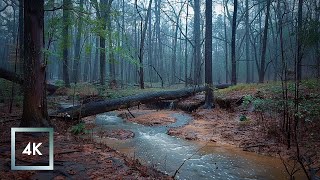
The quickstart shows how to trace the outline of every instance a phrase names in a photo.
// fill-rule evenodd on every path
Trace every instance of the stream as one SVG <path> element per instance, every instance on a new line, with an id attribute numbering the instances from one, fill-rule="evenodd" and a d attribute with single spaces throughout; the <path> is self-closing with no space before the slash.
<path id="1" fill-rule="evenodd" d="M 203 144 L 174 137 L 165 134 L 169 128 L 183 126 L 193 119 L 187 114 L 174 112 L 170 115 L 178 119 L 175 123 L 165 126 L 146 126 L 126 121 L 121 118 L 114 112 L 111 112 L 97 115 L 95 122 L 99 128 L 110 131 L 111 130 L 122 129 L 129 130 L 135 133 L 134 138 L 125 140 L 119 140 L 112 138 L 104 138 L 101 140 L 109 146 L 132 157 L 137 158 L 144 164 L 152 166 L 161 171 L 172 176 L 186 158 L 187 159 L 175 178 L 180 179 L 243 179 L 264 179 L 268 180 L 279 179 L 286 179 L 286 175 L 282 163 L 279 159 L 242 151 L 241 149 L 219 145 L 213 143 L 207 144 Z"/>

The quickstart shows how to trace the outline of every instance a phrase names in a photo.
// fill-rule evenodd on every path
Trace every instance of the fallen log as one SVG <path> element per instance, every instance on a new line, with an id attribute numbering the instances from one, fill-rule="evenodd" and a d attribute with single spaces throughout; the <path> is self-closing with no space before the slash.
<path id="1" fill-rule="evenodd" d="M 2 68 L 0 68 L 0 78 L 2 78 L 13 82 L 18 84 L 23 85 L 23 78 L 19 75 L 13 72 L 6 70 Z M 48 84 L 46 85 L 47 91 L 51 94 L 53 94 L 59 87 L 52 84 Z"/>
<path id="2" fill-rule="evenodd" d="M 18 84 L 23 84 L 23 80 L 22 77 L 15 73 L 9 71 L 2 68 L 0 68 L 0 78 L 1 78 L 14 82 Z"/>
<path id="3" fill-rule="evenodd" d="M 201 86 L 203 87 L 184 88 L 184 89 L 165 91 L 151 92 L 125 97 L 113 99 L 94 102 L 90 102 L 86 104 L 76 106 L 63 109 L 51 114 L 50 117 L 63 117 L 66 119 L 78 119 L 81 117 L 85 117 L 106 112 L 115 110 L 120 109 L 126 109 L 130 107 L 139 105 L 140 104 L 144 104 L 166 100 L 171 100 L 175 99 L 184 98 L 194 95 L 197 93 L 205 91 L 207 87 Z M 214 86 L 218 89 L 222 89 L 231 86 L 223 84 L 222 86 L 218 85 Z"/>
<path id="4" fill-rule="evenodd" d="M 120 109 L 127 108 L 141 104 L 149 103 L 157 101 L 165 100 L 169 100 L 188 97 L 193 95 L 199 92 L 205 91 L 206 87 L 197 87 L 195 88 L 189 88 L 177 90 L 164 91 L 154 92 L 150 92 L 131 96 L 95 102 L 91 102 L 86 104 L 76 106 L 60 110 L 50 115 L 54 117 L 58 116 L 63 117 L 67 119 L 77 119 L 81 117 L 85 117 L 114 110 Z"/>

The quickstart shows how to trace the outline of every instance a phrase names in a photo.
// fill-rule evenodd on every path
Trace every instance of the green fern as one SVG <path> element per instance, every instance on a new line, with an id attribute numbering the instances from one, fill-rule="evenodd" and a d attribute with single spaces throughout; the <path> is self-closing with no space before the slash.
<path id="1" fill-rule="evenodd" d="M 83 123 L 79 123 L 79 124 L 72 126 L 71 131 L 71 133 L 75 134 L 73 135 L 85 134 L 86 133 L 85 124 Z"/>

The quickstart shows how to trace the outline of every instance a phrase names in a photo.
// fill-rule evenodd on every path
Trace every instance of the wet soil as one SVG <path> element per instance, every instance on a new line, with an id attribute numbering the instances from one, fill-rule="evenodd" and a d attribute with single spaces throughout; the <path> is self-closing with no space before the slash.
<path id="1" fill-rule="evenodd" d="M 173 111 L 165 110 L 155 110 L 145 109 L 145 107 L 139 107 L 141 108 L 137 109 L 130 110 L 130 114 L 129 112 L 125 110 L 121 111 L 118 111 L 119 116 L 127 120 L 127 121 L 134 122 L 140 124 L 142 124 L 148 126 L 167 125 L 176 122 L 176 119 L 173 117 L 171 115 Z"/>
<path id="2" fill-rule="evenodd" d="M 153 169 L 153 168 L 141 165 L 137 160 L 127 157 L 107 146 L 93 141 L 89 137 L 97 135 L 88 133 L 87 137 L 76 136 L 70 133 L 70 127 L 74 124 L 61 120 L 53 119 L 52 122 L 55 126 L 54 131 L 54 171 L 14 171 L 10 170 L 11 165 L 11 161 L 10 157 L 11 153 L 10 127 L 18 127 L 21 116 L 21 112 L 18 108 L 14 109 L 14 114 L 8 114 L 6 109 L 1 106 L 1 120 L 0 127 L 1 131 L 0 152 L 0 179 L 171 179 L 171 177 L 165 175 Z M 43 159 L 30 156 L 26 157 L 16 153 L 16 163 L 23 163 L 35 165 L 39 165 L 49 163 Z M 130 138 L 134 135 L 130 132 L 121 131 L 111 133 L 110 136 L 121 139 L 122 138 Z M 85 128 L 89 131 L 95 126 L 91 123 L 94 121 L 94 117 L 89 117 L 85 119 L 87 123 Z M 17 136 L 16 141 L 16 147 L 21 147 L 22 143 L 24 143 L 26 136 Z M 37 141 L 44 143 L 48 141 L 46 136 L 36 136 Z M 24 150 L 18 148 L 17 151 Z"/>

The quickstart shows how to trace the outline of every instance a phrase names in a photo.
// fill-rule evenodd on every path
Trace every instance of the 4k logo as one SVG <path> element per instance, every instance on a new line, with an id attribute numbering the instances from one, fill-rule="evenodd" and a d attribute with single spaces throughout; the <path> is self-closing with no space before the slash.
<path id="1" fill-rule="evenodd" d="M 53 157 L 53 128 L 11 128 L 11 170 L 53 170 L 53 166 L 54 162 Z M 16 133 L 48 133 L 49 135 L 48 140 L 49 138 L 49 154 L 48 152 L 49 160 L 49 165 L 47 166 L 24 166 L 26 165 L 21 166 L 17 166 L 16 163 Z M 44 146 L 42 142 L 36 143 L 37 142 L 27 141 L 22 143 L 24 150 L 22 152 L 23 155 L 42 156 L 43 154 L 44 153 L 40 151 L 43 146 Z M 20 154 L 21 152 L 22 151 L 18 152 Z"/>
<path id="2" fill-rule="evenodd" d="M 41 146 L 42 143 L 37 143 L 39 144 L 33 143 L 33 149 L 32 147 L 33 152 L 32 150 L 33 153 L 31 153 L 31 145 L 30 147 L 31 142 L 30 141 L 24 150 L 23 150 L 22 154 L 32 155 L 36 155 L 37 154 L 41 156 L 43 154 L 38 150 L 39 146 Z"/>

